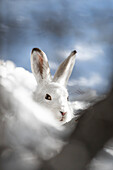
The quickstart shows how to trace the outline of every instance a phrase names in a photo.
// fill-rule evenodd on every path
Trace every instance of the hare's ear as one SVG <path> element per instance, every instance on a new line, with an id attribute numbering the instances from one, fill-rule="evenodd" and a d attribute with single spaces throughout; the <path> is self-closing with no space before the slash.
<path id="1" fill-rule="evenodd" d="M 77 53 L 75 49 L 72 53 L 71 51 L 71 54 L 67 57 L 69 58 L 65 59 L 63 63 L 62 62 L 55 74 L 53 80 L 55 82 L 57 82 L 65 86 L 66 86 L 69 78 L 72 72 L 73 66 L 74 68 L 75 60 L 75 54 Z"/>
<path id="2" fill-rule="evenodd" d="M 34 75 L 37 81 L 37 83 L 41 83 L 47 81 L 47 82 L 51 80 L 50 68 L 48 62 L 46 54 L 44 52 L 37 48 L 33 48 L 31 54 L 31 68 Z"/>

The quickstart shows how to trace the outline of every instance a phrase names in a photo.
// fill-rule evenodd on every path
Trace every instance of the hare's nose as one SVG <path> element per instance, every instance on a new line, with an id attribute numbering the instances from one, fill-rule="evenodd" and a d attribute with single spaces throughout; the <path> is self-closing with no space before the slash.
<path id="1" fill-rule="evenodd" d="M 68 112 L 64 112 L 60 111 L 60 112 L 62 115 L 63 116 Z"/>

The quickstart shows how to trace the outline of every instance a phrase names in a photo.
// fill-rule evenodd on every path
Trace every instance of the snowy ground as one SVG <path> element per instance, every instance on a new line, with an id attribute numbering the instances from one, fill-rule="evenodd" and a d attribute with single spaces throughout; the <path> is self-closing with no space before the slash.
<path id="1" fill-rule="evenodd" d="M 74 110 L 75 118 L 71 121 L 62 126 L 55 120 L 50 111 L 36 103 L 32 97 L 32 95 L 37 84 L 33 74 L 20 67 L 15 67 L 14 63 L 8 60 L 5 64 L 2 60 L 1 62 L 0 69 L 0 129 L 0 140 L 1 138 L 0 145 L 1 148 L 0 153 L 0 163 L 2 170 L 7 170 L 10 168 L 16 170 L 20 169 L 23 170 L 31 170 L 40 169 L 41 163 L 42 161 L 46 161 L 52 158 L 61 152 L 62 148 L 67 144 L 67 139 L 73 131 L 77 124 L 75 121 L 77 115 L 78 116 L 82 111 L 103 98 L 103 95 L 101 99 L 97 94 L 95 90 L 88 89 L 79 87 L 73 88 L 67 87 L 71 89 L 70 97 L 72 106 Z M 108 162 L 105 157 L 103 153 L 108 153 L 112 154 L 112 148 L 106 147 L 104 151 L 102 151 L 102 157 L 100 153 L 100 158 L 106 160 L 106 167 L 109 166 Z M 97 168 L 94 166 L 101 167 L 101 162 L 99 161 L 99 157 L 97 157 L 97 162 L 94 158 L 90 166 L 91 169 Z"/>
<path id="2" fill-rule="evenodd" d="M 64 139 L 68 137 L 73 130 L 76 125 L 75 121 L 70 122 L 63 126 L 61 126 L 57 120 L 53 117 L 51 111 L 43 107 L 34 101 L 33 97 L 33 93 L 36 87 L 36 81 L 33 74 L 20 67 L 15 67 L 14 63 L 8 60 L 5 64 L 2 60 L 1 62 L 0 69 L 0 99 L 1 97 L 0 104 L 0 138 L 2 139 L 0 142 L 0 146 L 4 148 L 1 152 L 1 163 L 3 170 L 7 170 L 8 167 L 13 168 L 19 164 L 22 170 L 23 166 L 27 169 L 30 165 L 31 170 L 36 167 L 39 167 L 41 160 L 47 160 L 51 158 L 60 152 L 62 148 L 66 143 Z M 97 94 L 93 91 L 89 91 L 89 93 L 82 91 L 79 95 L 78 100 L 74 101 L 74 98 L 72 97 L 73 100 L 71 104 L 74 110 L 75 117 L 81 110 L 88 108 L 90 104 L 89 101 L 93 102 L 92 101 L 97 98 Z M 4 164 L 5 160 L 7 164 Z"/>

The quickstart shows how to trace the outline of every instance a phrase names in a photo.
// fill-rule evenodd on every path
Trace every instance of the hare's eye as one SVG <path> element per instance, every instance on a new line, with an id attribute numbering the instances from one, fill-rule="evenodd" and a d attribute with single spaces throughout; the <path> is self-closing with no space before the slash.
<path id="1" fill-rule="evenodd" d="M 69 101 L 69 95 L 67 98 L 67 101 Z"/>
<path id="2" fill-rule="evenodd" d="M 48 100 L 52 100 L 51 96 L 48 94 L 46 94 L 45 99 Z"/>

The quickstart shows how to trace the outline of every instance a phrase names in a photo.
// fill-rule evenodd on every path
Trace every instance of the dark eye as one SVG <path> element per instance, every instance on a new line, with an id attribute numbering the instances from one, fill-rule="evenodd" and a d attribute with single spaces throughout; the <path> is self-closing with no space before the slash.
<path id="1" fill-rule="evenodd" d="M 67 98 L 67 101 L 69 101 L 69 95 Z"/>
<path id="2" fill-rule="evenodd" d="M 46 94 L 45 99 L 48 100 L 52 100 L 51 96 L 48 94 Z"/>

